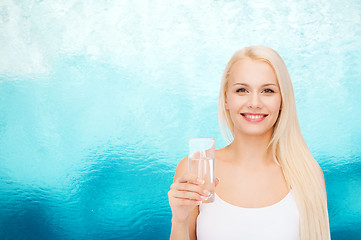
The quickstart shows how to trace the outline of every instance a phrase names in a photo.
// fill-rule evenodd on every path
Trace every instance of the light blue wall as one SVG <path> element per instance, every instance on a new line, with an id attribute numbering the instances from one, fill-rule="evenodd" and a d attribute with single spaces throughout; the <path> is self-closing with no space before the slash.
<path id="1" fill-rule="evenodd" d="M 197 137 L 216 137 L 216 148 L 223 147 L 226 143 L 220 136 L 217 118 L 217 104 L 220 79 L 225 66 L 234 51 L 248 45 L 267 45 L 278 51 L 288 66 L 294 86 L 300 123 L 306 140 L 312 152 L 324 171 L 327 185 L 332 239 L 357 239 L 361 231 L 361 107 L 361 3 L 357 1 L 295 1 L 287 3 L 283 1 L 163 1 L 72 1 L 36 1 L 4 0 L 0 5 L 0 239 L 167 239 L 169 235 L 171 213 L 168 203 L 167 194 L 177 162 L 186 155 L 188 138 Z"/>

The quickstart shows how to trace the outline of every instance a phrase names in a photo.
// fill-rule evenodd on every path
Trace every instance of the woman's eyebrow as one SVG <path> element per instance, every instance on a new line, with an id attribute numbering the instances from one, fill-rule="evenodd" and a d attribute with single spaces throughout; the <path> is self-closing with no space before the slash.
<path id="1" fill-rule="evenodd" d="M 263 84 L 262 87 L 269 86 L 273 86 L 277 87 L 277 85 L 272 83 L 266 83 L 268 84 Z M 233 85 L 233 86 L 237 85 L 250 86 L 248 84 L 244 83 L 236 83 L 234 84 Z"/>

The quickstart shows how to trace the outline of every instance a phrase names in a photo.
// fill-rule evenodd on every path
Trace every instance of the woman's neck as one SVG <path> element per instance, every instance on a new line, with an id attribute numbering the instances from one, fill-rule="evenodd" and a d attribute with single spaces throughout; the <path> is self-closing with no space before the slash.
<path id="1" fill-rule="evenodd" d="M 233 162 L 238 165 L 249 168 L 259 167 L 266 166 L 272 163 L 274 163 L 272 155 L 272 151 L 271 148 L 267 148 L 269 143 L 271 139 L 271 135 L 265 136 L 245 136 L 235 135 L 234 141 L 227 147 L 231 156 Z"/>

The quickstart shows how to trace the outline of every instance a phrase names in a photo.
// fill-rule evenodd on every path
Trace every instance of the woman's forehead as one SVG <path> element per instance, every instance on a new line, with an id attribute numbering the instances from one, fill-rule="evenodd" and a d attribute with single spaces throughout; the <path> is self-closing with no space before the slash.
<path id="1" fill-rule="evenodd" d="M 261 60 L 243 59 L 234 63 L 230 71 L 229 78 L 230 76 L 229 83 L 232 85 L 238 83 L 246 83 L 247 85 L 254 84 L 258 85 L 259 84 L 263 85 L 266 84 L 274 84 L 278 85 L 277 78 L 275 73 L 273 69 L 267 62 Z"/>

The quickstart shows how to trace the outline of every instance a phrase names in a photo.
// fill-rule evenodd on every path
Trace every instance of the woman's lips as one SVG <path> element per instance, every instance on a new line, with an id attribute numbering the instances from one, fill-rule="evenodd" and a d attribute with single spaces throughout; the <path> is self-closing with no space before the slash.
<path id="1" fill-rule="evenodd" d="M 260 122 L 264 120 L 268 115 L 269 114 L 261 114 L 245 113 L 241 113 L 241 114 L 244 118 L 246 120 L 250 122 Z"/>

